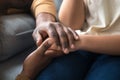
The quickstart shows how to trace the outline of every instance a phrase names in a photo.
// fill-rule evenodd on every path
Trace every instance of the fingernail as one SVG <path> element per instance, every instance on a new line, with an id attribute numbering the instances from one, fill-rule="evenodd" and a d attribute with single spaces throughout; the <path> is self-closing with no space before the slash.
<path id="1" fill-rule="evenodd" d="M 64 50 L 64 53 L 68 54 L 69 52 L 69 51 L 66 47 Z"/>
<path id="2" fill-rule="evenodd" d="M 75 37 L 77 41 L 79 38 L 78 36 Z"/>
<path id="3" fill-rule="evenodd" d="M 71 47 L 73 50 L 75 48 L 74 44 L 72 44 Z"/>
<path id="4" fill-rule="evenodd" d="M 48 43 L 50 46 L 53 42 L 49 40 Z"/>

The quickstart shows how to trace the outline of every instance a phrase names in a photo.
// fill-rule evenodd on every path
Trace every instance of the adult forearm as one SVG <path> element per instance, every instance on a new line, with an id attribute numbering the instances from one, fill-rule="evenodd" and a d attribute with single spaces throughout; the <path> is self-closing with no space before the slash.
<path id="1" fill-rule="evenodd" d="M 80 35 L 80 41 L 77 42 L 77 45 L 79 42 L 80 46 L 79 44 L 79 49 L 85 50 L 97 53 L 102 53 L 110 55 L 120 55 L 120 35 L 115 35 L 103 36 L 89 35 Z"/>
<path id="2" fill-rule="evenodd" d="M 49 13 L 41 12 L 41 14 L 40 12 L 36 18 L 36 25 L 41 24 L 42 24 L 42 22 L 50 21 L 53 22 L 55 21 L 55 16 L 53 16 L 53 15 Z"/>
<path id="3" fill-rule="evenodd" d="M 40 71 L 41 73 L 41 70 L 45 68 L 51 61 L 53 58 L 49 56 L 46 56 L 45 54 L 47 50 L 51 47 L 54 42 L 53 39 L 49 38 L 45 40 L 38 48 L 28 55 L 26 59 L 24 61 L 23 65 L 23 69 L 20 75 L 17 76 L 16 80 L 32 80 L 37 76 Z"/>
<path id="4" fill-rule="evenodd" d="M 34 0 L 31 7 L 32 11 L 35 16 L 35 17 L 39 15 L 39 13 L 44 12 L 49 13 L 55 16 L 56 16 L 56 10 L 54 2 L 54 0 Z"/>
<path id="5" fill-rule="evenodd" d="M 22 70 L 21 74 L 27 77 L 31 80 L 35 80 L 34 79 L 38 74 L 38 73 L 42 72 L 40 71 L 42 70 L 48 66 L 48 64 L 52 61 L 52 57 L 51 59 L 49 58 L 41 58 L 43 59 L 39 58 L 41 59 L 35 64 L 38 64 L 38 66 L 33 70 L 30 68 L 29 69 L 28 66 L 26 68 L 26 64 L 30 65 L 29 64 L 33 63 L 34 66 L 34 61 L 26 61 L 23 66 L 23 70 Z M 33 66 L 30 66 L 31 67 Z"/>

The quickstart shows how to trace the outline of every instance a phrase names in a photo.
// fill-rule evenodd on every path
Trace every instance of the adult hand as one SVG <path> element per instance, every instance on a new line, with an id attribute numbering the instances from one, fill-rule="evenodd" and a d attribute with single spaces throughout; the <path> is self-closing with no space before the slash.
<path id="1" fill-rule="evenodd" d="M 66 54 L 61 50 L 58 50 L 56 44 L 54 42 L 52 45 L 45 53 L 46 56 L 49 56 L 55 58 L 53 57 L 58 57 Z M 69 51 L 72 52 L 76 51 L 82 48 L 80 48 L 81 43 L 81 39 L 80 39 L 78 40 L 77 40 L 73 43 L 75 43 L 75 48 L 69 48 Z M 78 44 L 79 44 L 79 45 L 78 46 Z"/>
<path id="2" fill-rule="evenodd" d="M 69 53 L 69 50 L 67 49 L 71 48 L 69 47 L 74 48 L 74 41 L 78 39 L 78 35 L 71 29 L 67 27 L 66 27 L 60 23 L 58 22 L 53 22 L 55 21 L 53 16 L 51 14 L 45 13 L 40 13 L 37 17 L 36 21 L 36 25 L 37 27 L 35 29 L 33 33 L 33 38 L 35 39 L 36 43 L 38 46 L 48 37 L 52 38 L 54 39 L 56 44 L 59 50 L 61 47 L 64 53 Z"/>
<path id="3" fill-rule="evenodd" d="M 51 46 L 53 43 L 54 42 L 53 39 L 48 38 L 48 39 L 43 42 L 38 48 L 29 55 L 28 56 L 25 60 L 23 66 L 23 71 L 20 73 L 26 76 L 32 80 L 43 68 L 46 68 L 44 67 L 48 65 L 48 64 L 52 59 L 52 57 L 45 56 L 44 54 L 49 47 L 51 47 Z"/>
<path id="4" fill-rule="evenodd" d="M 60 49 L 58 49 L 56 44 L 54 42 L 51 47 L 45 52 L 45 55 L 50 57 L 55 58 L 60 56 L 65 55 L 63 51 Z"/>

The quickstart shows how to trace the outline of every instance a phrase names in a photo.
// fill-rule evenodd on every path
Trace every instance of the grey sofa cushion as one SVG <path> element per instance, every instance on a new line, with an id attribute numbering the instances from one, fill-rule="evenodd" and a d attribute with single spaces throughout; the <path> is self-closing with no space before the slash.
<path id="1" fill-rule="evenodd" d="M 35 23 L 33 17 L 29 16 L 31 15 L 23 14 L 15 14 L 17 15 L 1 16 L 0 19 L 0 61 L 3 60 L 4 60 L 22 51 L 27 48 L 28 48 L 34 44 L 34 42 L 32 38 L 32 32 L 35 26 Z"/>
<path id="2" fill-rule="evenodd" d="M 15 80 L 16 77 L 19 73 L 20 75 L 20 73 L 22 69 L 22 65 L 24 60 L 27 56 L 28 54 L 32 52 L 35 48 L 36 47 L 33 47 L 29 49 L 24 52 L 21 53 L 11 58 L 0 63 L 0 80 Z"/>

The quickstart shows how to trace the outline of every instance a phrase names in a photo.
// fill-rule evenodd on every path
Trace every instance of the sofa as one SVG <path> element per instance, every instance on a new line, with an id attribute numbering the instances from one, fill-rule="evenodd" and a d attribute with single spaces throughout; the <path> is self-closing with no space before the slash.
<path id="1" fill-rule="evenodd" d="M 25 14 L 17 14 L 2 16 L 0 16 L 0 80 L 15 80 L 15 77 L 21 72 L 22 68 L 22 64 L 27 55 L 33 51 L 36 47 L 34 41 L 32 37 L 32 33 L 35 27 L 35 21 L 34 17 L 29 14 L 25 13 L 27 14 L 23 13 Z M 59 8 L 62 2 L 62 0 L 54 0 L 55 2 L 56 7 L 57 9 L 57 13 L 59 10 Z"/>
<path id="2" fill-rule="evenodd" d="M 10 15 L 0 16 L 0 80 L 15 80 L 16 75 L 19 74 L 22 68 L 22 64 L 25 58 L 29 53 L 35 49 L 34 47 L 35 45 L 34 41 L 32 37 L 32 33 L 34 29 L 35 25 L 35 21 L 33 17 L 29 14 L 13 14 L 15 15 Z"/>

